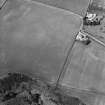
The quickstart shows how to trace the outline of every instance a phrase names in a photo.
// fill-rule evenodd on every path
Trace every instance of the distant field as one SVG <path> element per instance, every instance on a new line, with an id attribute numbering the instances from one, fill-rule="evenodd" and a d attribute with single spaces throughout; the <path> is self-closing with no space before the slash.
<path id="1" fill-rule="evenodd" d="M 37 1 L 42 2 L 46 4 L 52 5 L 63 9 L 69 10 L 80 15 L 83 15 L 85 12 L 88 6 L 89 0 L 34 0 L 32 1 Z"/>
<path id="2" fill-rule="evenodd" d="M 85 12 L 88 6 L 89 0 L 33 0 L 31 1 L 36 1 L 44 3 L 50 5 L 60 8 L 68 10 L 80 15 L 83 15 Z M 2 5 L 3 1 L 6 1 L 4 0 L 0 0 L 0 7 Z M 19 0 L 15 0 L 12 2 L 17 1 Z M 7 0 L 10 1 L 12 0 Z"/>

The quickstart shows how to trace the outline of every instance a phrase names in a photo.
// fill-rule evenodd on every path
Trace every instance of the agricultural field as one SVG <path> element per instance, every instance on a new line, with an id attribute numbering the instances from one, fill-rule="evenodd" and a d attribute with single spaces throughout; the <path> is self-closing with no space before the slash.
<path id="1" fill-rule="evenodd" d="M 87 33 L 93 37 L 105 43 L 104 37 L 105 19 L 104 20 L 105 14 L 104 2 L 99 1 L 95 0 L 89 5 L 89 0 L 43 0 L 8 0 L 3 6 L 0 11 L 0 77 L 0 99 L 3 103 L 0 104 L 5 105 L 23 105 L 25 101 L 25 105 L 104 105 L 105 103 L 105 47 L 100 44 L 96 41 L 89 37 L 82 38 L 90 40 L 86 42 L 81 40 L 75 40 L 75 39 L 80 29 L 85 33 Z M 67 67 L 62 75 L 60 76 L 61 71 L 66 58 L 70 49 L 73 52 L 69 53 L 69 59 Z M 30 75 L 31 78 L 24 75 L 25 74 Z M 16 75 L 15 72 L 21 73 Z M 37 77 L 41 79 L 33 79 Z M 1 0 L 0 5 L 2 5 L 2 0 Z M 60 78 L 60 81 L 56 81 Z"/>

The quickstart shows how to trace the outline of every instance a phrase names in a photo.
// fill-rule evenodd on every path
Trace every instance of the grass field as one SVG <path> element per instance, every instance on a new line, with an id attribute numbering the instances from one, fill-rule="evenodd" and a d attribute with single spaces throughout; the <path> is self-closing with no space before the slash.
<path id="1" fill-rule="evenodd" d="M 13 1 L 13 2 L 8 3 L 4 10 L 1 12 L 0 17 L 1 15 L 0 22 L 1 22 L 0 27 L 0 32 L 1 30 L 0 36 L 1 42 L 0 40 L 1 45 L 0 54 L 1 59 L 0 60 L 0 64 L 1 72 L 6 72 L 7 68 L 11 71 L 17 70 L 18 71 L 30 73 L 31 73 L 33 76 L 35 72 L 38 75 L 42 75 L 48 79 L 50 81 L 56 82 L 56 78 L 57 79 L 61 69 L 61 65 L 62 65 L 69 47 L 71 46 L 73 37 L 76 35 L 80 28 L 82 22 L 81 17 L 77 15 L 70 12 L 65 11 L 58 8 L 51 7 L 37 2 L 33 3 L 29 3 L 25 2 L 26 3 L 17 2 Z"/>

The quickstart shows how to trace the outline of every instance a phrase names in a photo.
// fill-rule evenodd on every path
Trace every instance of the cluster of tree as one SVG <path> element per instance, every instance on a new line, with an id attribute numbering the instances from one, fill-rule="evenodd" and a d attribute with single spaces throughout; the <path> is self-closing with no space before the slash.
<path id="1" fill-rule="evenodd" d="M 33 79 L 26 75 L 18 73 L 9 73 L 8 75 L 0 80 L 0 91 L 3 91 L 4 93 L 0 99 L 3 99 L 0 101 L 7 103 L 4 105 L 13 105 L 11 104 L 16 105 L 14 104 L 19 105 L 23 105 L 23 103 L 27 104 L 28 105 L 85 105 L 85 103 L 81 101 L 78 97 L 75 97 L 68 95 L 59 88 L 56 88 L 56 90 L 53 86 L 47 85 L 46 84 L 46 88 L 43 88 L 43 85 L 40 83 L 44 82 L 41 80 L 37 80 L 41 82 L 38 82 L 40 84 L 35 84 L 37 82 L 31 82 L 32 83 L 34 83 L 31 85 L 30 84 L 30 81 L 35 81 L 33 80 L 37 81 L 34 79 Z M 14 85 L 16 85 L 17 84 L 22 84 L 19 86 L 15 88 L 21 88 L 23 89 L 20 93 L 16 93 L 18 92 L 12 90 Z M 26 85 L 32 86 L 34 85 L 34 87 L 30 88 Z M 39 90 L 35 87 L 40 87 Z M 32 89 L 36 90 L 34 91 L 34 93 Z M 24 85 L 24 89 L 23 87 Z M 50 87 L 47 87 L 48 86 Z"/>

